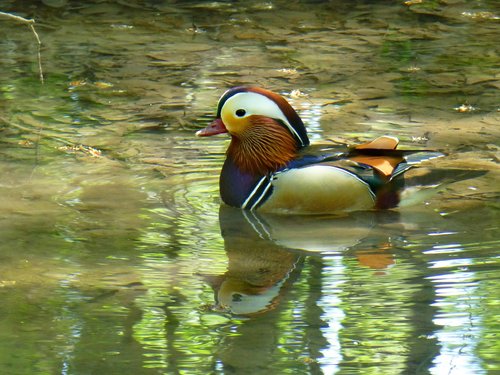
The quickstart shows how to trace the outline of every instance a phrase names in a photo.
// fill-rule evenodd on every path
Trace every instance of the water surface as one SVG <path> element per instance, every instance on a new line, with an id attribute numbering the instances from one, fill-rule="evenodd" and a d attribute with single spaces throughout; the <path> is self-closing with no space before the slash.
<path id="1" fill-rule="evenodd" d="M 498 36 L 499 11 L 495 1 L 353 2 L 165 2 L 145 1 L 80 3 L 48 1 L 40 2 L 2 2 L 1 10 L 37 20 L 45 84 L 38 79 L 37 46 L 28 27 L 0 19 L 0 300 L 0 373 L 11 374 L 211 374 L 489 374 L 500 370 L 498 248 L 498 138 Z M 452 184 L 414 205 L 387 212 L 364 212 L 338 217 L 285 217 L 248 214 L 222 206 L 218 197 L 218 176 L 228 138 L 195 139 L 194 132 L 208 123 L 215 113 L 217 98 L 230 86 L 254 83 L 284 94 L 305 120 L 311 139 L 358 143 L 385 134 L 397 135 L 405 147 L 433 148 L 449 155 L 433 162 L 430 167 L 481 170 L 488 173 Z"/>

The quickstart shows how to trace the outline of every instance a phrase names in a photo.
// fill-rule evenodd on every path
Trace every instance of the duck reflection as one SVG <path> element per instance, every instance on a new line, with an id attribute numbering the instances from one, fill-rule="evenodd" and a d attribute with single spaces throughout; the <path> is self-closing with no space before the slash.
<path id="1" fill-rule="evenodd" d="M 354 213 L 344 216 L 288 216 L 262 215 L 222 206 L 219 215 L 221 231 L 228 260 L 227 272 L 210 280 L 215 294 L 215 310 L 246 319 L 234 321 L 223 329 L 225 335 L 215 354 L 224 369 L 236 373 L 257 373 L 281 358 L 280 348 L 285 347 L 300 353 L 296 367 L 306 369 L 307 373 L 323 373 L 323 366 L 349 365 L 359 353 L 358 343 L 366 346 L 366 363 L 377 363 L 377 348 L 383 347 L 388 351 L 391 365 L 400 366 L 403 373 L 415 373 L 420 364 L 425 367 L 436 352 L 434 316 L 434 290 L 429 280 L 419 276 L 426 265 L 417 254 L 393 269 L 396 259 L 404 259 L 408 253 L 399 246 L 405 241 L 405 232 L 417 223 L 429 219 L 428 215 L 421 217 L 419 212 L 379 211 Z M 407 353 L 401 353 L 400 346 L 411 348 Z M 370 347 L 374 339 L 377 345 Z"/>
<path id="2" fill-rule="evenodd" d="M 300 272 L 303 257 L 299 254 L 290 251 L 286 248 L 270 239 L 266 223 L 239 209 L 221 206 L 219 220 L 228 260 L 228 268 L 225 274 L 211 280 L 215 292 L 216 310 L 228 312 L 238 315 L 253 315 L 265 312 L 276 307 L 283 293 Z"/>
<path id="3" fill-rule="evenodd" d="M 394 263 L 390 250 L 390 243 L 370 243 L 365 240 L 379 220 L 377 213 L 366 212 L 339 217 L 329 216 L 301 216 L 263 215 L 222 205 L 220 209 L 219 218 L 221 231 L 228 259 L 228 268 L 224 275 L 209 279 L 215 293 L 215 310 L 238 315 L 250 316 L 264 313 L 277 307 L 283 295 L 300 273 L 305 255 L 329 255 L 354 253 L 361 264 L 376 269 L 383 269 Z M 385 213 L 384 220 L 392 215 Z"/>

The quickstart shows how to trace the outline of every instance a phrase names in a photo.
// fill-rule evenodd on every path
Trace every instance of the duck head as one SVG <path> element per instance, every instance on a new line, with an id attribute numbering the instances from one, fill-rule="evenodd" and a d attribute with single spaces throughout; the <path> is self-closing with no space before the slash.
<path id="1" fill-rule="evenodd" d="M 224 133 L 230 133 L 232 141 L 227 151 L 227 157 L 244 172 L 261 175 L 275 171 L 283 167 L 297 155 L 298 150 L 310 144 L 304 124 L 296 112 L 282 96 L 267 90 L 255 87 L 234 87 L 223 94 L 218 103 L 216 119 L 207 127 L 197 132 L 197 136 L 209 136 Z"/>

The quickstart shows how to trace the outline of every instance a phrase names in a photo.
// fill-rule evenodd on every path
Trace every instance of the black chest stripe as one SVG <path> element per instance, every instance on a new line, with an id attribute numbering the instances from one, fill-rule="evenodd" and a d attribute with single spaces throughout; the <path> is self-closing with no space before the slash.
<path id="1" fill-rule="evenodd" d="M 250 193 L 241 206 L 243 209 L 247 209 L 252 210 L 256 208 L 261 204 L 271 195 L 272 191 L 272 183 L 271 185 L 272 178 L 269 176 L 264 176 L 259 181 L 254 188 Z"/>
<path id="2" fill-rule="evenodd" d="M 373 189 L 368 182 L 364 180 L 359 176 L 355 173 L 354 173 L 347 169 L 339 167 L 335 167 L 333 168 L 337 168 L 345 172 L 353 177 L 363 184 L 367 187 L 372 199 L 374 199 L 376 198 L 376 194 Z"/>

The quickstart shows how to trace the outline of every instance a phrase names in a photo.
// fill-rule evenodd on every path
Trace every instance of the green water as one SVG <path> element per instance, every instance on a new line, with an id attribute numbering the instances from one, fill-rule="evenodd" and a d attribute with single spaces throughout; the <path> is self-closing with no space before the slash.
<path id="1" fill-rule="evenodd" d="M 402 2 L 284 2 L 177 2 L 173 1 L 79 2 L 49 0 L 42 2 L 0 1 L 0 10 L 36 20 L 36 29 L 42 42 L 41 54 L 44 83 L 40 84 L 35 37 L 27 26 L 0 17 L 0 374 L 492 374 L 500 371 L 499 286 L 498 145 L 500 122 L 498 111 L 499 9 L 495 1 L 426 1 L 408 6 Z M 436 149 L 449 155 L 432 163 L 435 167 L 484 170 L 486 175 L 454 183 L 418 204 L 387 212 L 362 212 L 343 217 L 285 217 L 250 215 L 219 205 L 218 176 L 228 142 L 226 137 L 196 138 L 194 134 L 214 117 L 218 98 L 229 86 L 254 83 L 284 94 L 303 117 L 313 141 L 330 138 L 355 144 L 385 134 L 398 135 L 403 146 Z"/>

